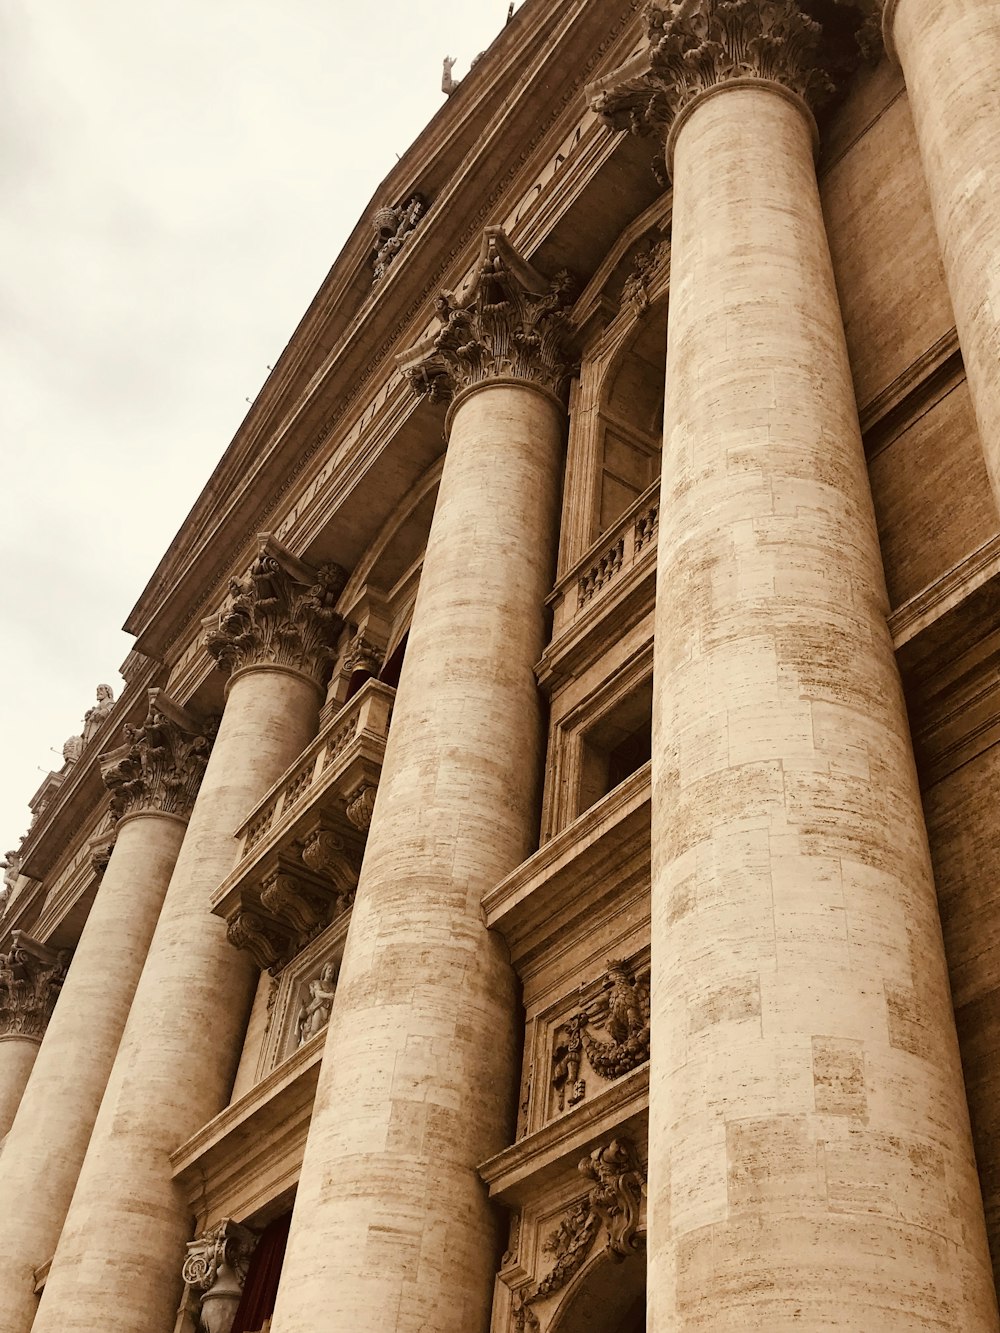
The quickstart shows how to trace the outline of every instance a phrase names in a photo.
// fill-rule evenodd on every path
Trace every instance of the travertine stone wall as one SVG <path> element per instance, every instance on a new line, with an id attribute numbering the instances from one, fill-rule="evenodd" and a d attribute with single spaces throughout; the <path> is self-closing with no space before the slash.
<path id="1" fill-rule="evenodd" d="M 276 1333 L 314 1333 L 319 1324 L 331 1333 L 481 1333 L 487 1327 L 498 1246 L 494 1217 L 474 1168 L 511 1140 L 515 1096 L 516 982 L 500 940 L 485 930 L 481 896 L 530 852 L 536 836 L 543 731 L 533 667 L 544 645 L 544 602 L 553 574 L 562 413 L 551 397 L 523 384 L 488 384 L 460 402 L 455 415 L 330 1027 L 273 1327 Z"/>
<path id="2" fill-rule="evenodd" d="M 660 1333 L 694 1330 L 997 1330 L 998 1324 L 935 895 L 901 689 L 885 621 L 886 597 L 843 332 L 816 185 L 808 119 L 796 101 L 765 84 L 730 87 L 699 102 L 679 131 L 675 147 L 672 272 L 655 645 L 650 1172 L 649 1327 Z"/>
<path id="3" fill-rule="evenodd" d="M 924 796 L 931 841 L 961 1049 L 994 1271 L 1000 1283 L 1000 820 L 997 816 L 996 794 L 1000 788 L 1000 747 L 994 745 L 932 787 Z"/>
<path id="4" fill-rule="evenodd" d="M 128 816 L 119 826 L 116 843 L 69 970 L 18 1113 L 0 1156 L 0 1319 L 1 1333 L 29 1333 L 37 1308 L 33 1272 L 52 1257 L 64 1221 L 155 926 L 187 825 L 184 819 L 158 812 Z"/>
<path id="5" fill-rule="evenodd" d="M 1000 264 L 1000 30 L 1000 7 L 995 0 L 888 0 L 884 19 L 887 41 L 903 69 L 973 401 L 995 497 L 1000 497 Z"/>
<path id="6" fill-rule="evenodd" d="M 0 1037 L 0 1136 L 7 1133 L 14 1120 L 39 1050 L 40 1041 L 36 1038 L 9 1034 Z"/>
<path id="7" fill-rule="evenodd" d="M 234 674 L 220 728 L 170 884 L 34 1325 L 34 1333 L 122 1333 L 169 1328 L 179 1299 L 181 1266 L 192 1216 L 170 1175 L 169 1154 L 227 1104 L 241 1047 L 256 973 L 247 956 L 228 944 L 225 922 L 209 913 L 209 897 L 232 867 L 235 851 L 233 831 L 316 733 L 320 693 L 315 683 L 296 671 L 261 666 Z"/>

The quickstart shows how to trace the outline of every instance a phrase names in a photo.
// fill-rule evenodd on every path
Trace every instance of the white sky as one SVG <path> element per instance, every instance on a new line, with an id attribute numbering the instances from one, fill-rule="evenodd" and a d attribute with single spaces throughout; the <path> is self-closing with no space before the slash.
<path id="1" fill-rule="evenodd" d="M 4 522 L 0 526 L 0 644 L 0 852 L 15 846 L 30 822 L 27 802 L 50 769 L 60 768 L 62 743 L 80 728 L 99 681 L 122 686 L 117 670 L 132 644 L 121 625 L 372 194 L 443 100 L 439 87 L 443 55 L 457 56 L 456 78 L 504 25 L 507 0 L 0 0 L 0 472 Z"/>

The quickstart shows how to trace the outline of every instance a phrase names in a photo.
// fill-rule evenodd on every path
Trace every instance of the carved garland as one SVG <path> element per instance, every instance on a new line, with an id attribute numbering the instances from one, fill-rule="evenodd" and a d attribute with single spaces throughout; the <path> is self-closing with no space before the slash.
<path id="1" fill-rule="evenodd" d="M 515 1333 L 537 1333 L 541 1326 L 532 1306 L 562 1289 L 583 1266 L 603 1226 L 607 1233 L 605 1251 L 611 1258 L 619 1261 L 640 1249 L 643 1243 L 637 1234 L 642 1194 L 645 1180 L 635 1147 L 629 1139 L 622 1137 L 598 1148 L 578 1163 L 578 1171 L 593 1182 L 586 1197 L 573 1205 L 545 1241 L 542 1251 L 555 1257 L 553 1269 L 537 1283 L 514 1293 L 513 1307 Z"/>
<path id="2" fill-rule="evenodd" d="M 650 1049 L 650 1000 L 648 983 L 621 959 L 608 959 L 602 986 L 602 994 L 594 1003 L 574 1014 L 561 1025 L 562 1040 L 557 1040 L 553 1053 L 552 1085 L 556 1092 L 558 1109 L 562 1111 L 567 1103 L 572 1106 L 584 1098 L 587 1086 L 579 1074 L 584 1051 L 595 1073 L 610 1082 L 649 1060 Z M 607 1039 L 595 1037 L 594 1030 L 606 1032 Z"/>
<path id="3" fill-rule="evenodd" d="M 231 580 L 229 598 L 215 623 L 210 623 L 203 643 L 223 671 L 232 672 L 253 665 L 285 665 L 320 680 L 343 622 L 334 607 L 347 577 L 338 565 L 328 564 L 314 570 L 298 561 L 269 537 L 264 537 L 246 578 Z"/>

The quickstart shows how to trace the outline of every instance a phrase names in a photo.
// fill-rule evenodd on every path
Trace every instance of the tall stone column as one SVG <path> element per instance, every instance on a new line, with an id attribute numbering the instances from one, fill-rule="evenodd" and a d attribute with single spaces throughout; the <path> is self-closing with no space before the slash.
<path id="1" fill-rule="evenodd" d="M 28 1333 L 37 1308 L 33 1272 L 53 1255 L 116 1054 L 133 997 L 211 747 L 214 724 L 199 723 L 159 690 L 152 690 L 145 725 L 125 728 L 126 745 L 107 757 L 102 773 L 111 793 L 117 835 L 111 855 L 19 1109 L 0 1159 L 0 1333 Z"/>
<path id="2" fill-rule="evenodd" d="M 480 1333 L 487 1328 L 497 1251 L 494 1218 L 474 1168 L 510 1140 L 514 1095 L 517 991 L 502 944 L 483 927 L 481 895 L 531 851 L 536 838 L 543 727 L 533 667 L 545 643 L 544 601 L 553 574 L 564 413 L 556 394 L 565 378 L 565 283 L 549 283 L 516 257 L 500 231 L 488 231 L 473 284 L 460 300 L 445 294 L 437 305 L 445 328 L 408 365 L 417 391 L 451 397 L 449 443 L 329 1031 L 273 1325 L 274 1333 L 314 1333 L 318 1318 L 328 1333 Z"/>
<path id="3" fill-rule="evenodd" d="M 224 713 L 162 908 L 33 1327 L 35 1333 L 122 1333 L 169 1328 L 179 1297 L 182 1262 L 192 1217 L 170 1174 L 169 1153 L 227 1104 L 240 1051 L 256 972 L 246 955 L 228 943 L 225 923 L 209 912 L 210 895 L 234 864 L 234 830 L 315 734 L 328 646 L 341 623 L 332 608 L 342 582 L 341 572 L 329 567 L 314 574 L 266 537 L 247 578 L 234 582 L 229 602 L 205 643 L 231 675 Z"/>
<path id="4" fill-rule="evenodd" d="M 7 955 L 0 955 L 0 1138 L 7 1133 L 13 1122 L 38 1054 L 40 1045 L 59 993 L 65 974 L 66 957 L 50 950 L 20 931 L 13 931 L 13 947 Z"/>
<path id="5" fill-rule="evenodd" d="M 887 599 L 846 348 L 813 165 L 816 128 L 806 100 L 826 86 L 822 30 L 794 0 L 694 0 L 649 10 L 649 48 L 597 102 L 618 127 L 631 123 L 665 133 L 674 197 L 654 664 L 649 1324 L 654 1333 L 694 1330 L 997 1330 L 998 1323 L 934 887 L 903 699 L 886 621 Z"/>
<path id="6" fill-rule="evenodd" d="M 903 69 L 972 398 L 995 498 L 1000 503 L 1000 193 L 1000 7 L 995 0 L 885 0 L 884 33 L 887 50 Z"/>

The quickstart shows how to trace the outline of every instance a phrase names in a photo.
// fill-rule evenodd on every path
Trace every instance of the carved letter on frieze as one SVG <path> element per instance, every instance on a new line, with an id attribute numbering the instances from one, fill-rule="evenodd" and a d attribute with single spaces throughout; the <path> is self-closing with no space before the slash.
<path id="1" fill-rule="evenodd" d="M 205 647 L 223 671 L 232 672 L 254 665 L 288 666 L 320 681 L 343 622 L 334 607 L 346 580 L 342 568 L 329 563 L 314 570 L 288 553 L 267 534 L 260 538 L 258 553 L 245 578 L 231 580 L 229 598 L 217 618 L 206 621 Z"/>
<path id="2" fill-rule="evenodd" d="M 437 298 L 436 311 L 442 327 L 436 335 L 399 359 L 414 391 L 435 401 L 448 401 L 462 390 L 492 379 L 510 379 L 531 382 L 556 394 L 560 393 L 571 369 L 569 310 L 574 283 L 565 271 L 549 281 L 516 253 L 501 228 L 488 228 L 471 285 L 460 297 L 446 291 Z"/>
<path id="3" fill-rule="evenodd" d="M 258 1236 L 248 1228 L 229 1219 L 225 1219 L 186 1246 L 188 1253 L 182 1269 L 183 1280 L 191 1290 L 198 1294 L 200 1305 L 199 1333 L 230 1333 Z"/>
<path id="4" fill-rule="evenodd" d="M 650 3 L 645 17 L 648 46 L 616 72 L 590 86 L 591 105 L 615 129 L 667 138 L 682 111 L 702 93 L 728 82 L 755 80 L 779 85 L 817 108 L 854 67 L 870 40 L 872 0 L 859 0 L 853 5 L 834 6 L 839 17 L 827 41 L 822 23 L 813 16 L 818 6 L 792 0 L 677 0 L 671 4 Z"/>
<path id="5" fill-rule="evenodd" d="M 514 1293 L 514 1328 L 520 1333 L 526 1329 L 536 1333 L 541 1326 L 532 1306 L 561 1290 L 582 1267 L 603 1227 L 607 1235 L 604 1251 L 613 1259 L 620 1260 L 640 1249 L 643 1242 L 638 1235 L 641 1201 L 645 1179 L 634 1144 L 623 1136 L 597 1148 L 578 1163 L 578 1170 L 593 1183 L 587 1196 L 570 1207 L 542 1246 L 543 1252 L 554 1257 L 554 1267 L 543 1279 Z"/>
<path id="6" fill-rule="evenodd" d="M 115 823 L 126 815 L 144 811 L 157 811 L 186 817 L 191 811 L 206 768 L 217 726 L 215 721 L 200 721 L 172 701 L 162 690 L 150 690 L 147 717 L 140 727 L 124 726 L 125 748 L 107 755 L 102 765 L 102 777 L 111 794 L 111 817 Z"/>
<path id="7" fill-rule="evenodd" d="M 40 1040 L 43 1036 L 63 983 L 69 958 L 68 951 L 53 951 L 16 929 L 12 934 L 12 948 L 8 954 L 0 955 L 0 1036 L 17 1036 Z"/>

